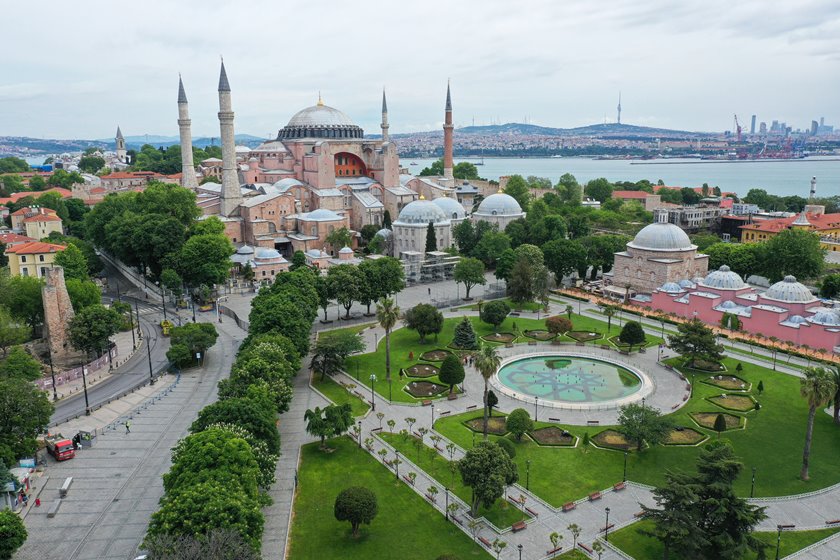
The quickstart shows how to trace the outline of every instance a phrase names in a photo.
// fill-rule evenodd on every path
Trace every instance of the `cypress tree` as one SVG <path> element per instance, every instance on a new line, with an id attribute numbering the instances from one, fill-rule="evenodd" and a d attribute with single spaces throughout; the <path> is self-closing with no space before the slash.
<path id="1" fill-rule="evenodd" d="M 425 252 L 437 251 L 437 243 L 436 234 L 433 222 L 430 221 L 427 228 L 425 248 Z"/>
<path id="2" fill-rule="evenodd" d="M 388 229 L 392 229 L 392 221 L 391 216 L 389 210 L 386 209 L 384 212 L 383 219 L 383 228 Z"/>

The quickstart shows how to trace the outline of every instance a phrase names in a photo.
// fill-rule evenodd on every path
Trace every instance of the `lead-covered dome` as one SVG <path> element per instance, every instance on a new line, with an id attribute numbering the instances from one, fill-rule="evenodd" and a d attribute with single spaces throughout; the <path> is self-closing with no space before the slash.
<path id="1" fill-rule="evenodd" d="M 702 283 L 704 286 L 721 289 L 738 289 L 748 287 L 737 273 L 731 271 L 730 267 L 726 265 L 722 265 L 719 269 L 708 274 L 704 279 Z"/>
<path id="2" fill-rule="evenodd" d="M 437 223 L 449 222 L 449 219 L 441 207 L 433 202 L 421 198 L 421 199 L 413 201 L 406 205 L 399 214 L 398 219 L 393 223 L 398 224 L 419 224 L 426 225 L 430 222 Z"/>
<path id="3" fill-rule="evenodd" d="M 667 282 L 658 289 L 663 292 L 671 294 L 682 293 L 683 291 L 682 287 L 678 284 L 674 282 Z"/>
<path id="4" fill-rule="evenodd" d="M 340 220 L 343 218 L 331 210 L 322 208 L 313 211 L 302 215 L 301 218 L 306 221 L 333 221 Z"/>
<path id="5" fill-rule="evenodd" d="M 816 299 L 808 288 L 802 284 L 798 282 L 794 276 L 788 274 L 783 280 L 772 285 L 763 295 L 763 297 L 783 302 L 800 303 L 806 303 L 816 301 Z"/>
<path id="6" fill-rule="evenodd" d="M 480 204 L 475 214 L 480 215 L 485 215 L 494 216 L 498 215 L 505 216 L 515 216 L 523 214 L 521 207 L 514 197 L 501 192 L 498 192 L 486 197 Z"/>
<path id="7" fill-rule="evenodd" d="M 660 223 L 659 222 L 648 225 L 641 230 L 628 245 L 630 247 L 644 250 L 665 251 L 686 251 L 696 249 L 696 246 L 692 244 L 687 234 L 680 228 L 673 224 L 665 222 Z"/>
<path id="8" fill-rule="evenodd" d="M 278 139 L 324 138 L 328 139 L 333 138 L 339 139 L 356 138 L 362 138 L 364 134 L 362 128 L 354 124 L 348 116 L 340 110 L 326 106 L 320 99 L 318 104 L 304 109 L 295 114 L 278 134 Z"/>
<path id="9" fill-rule="evenodd" d="M 448 217 L 456 220 L 463 219 L 467 216 L 463 206 L 455 199 L 447 197 L 441 197 L 433 200 L 432 202 L 441 208 Z"/>
<path id="10" fill-rule="evenodd" d="M 840 326 L 840 316 L 835 310 L 826 308 L 821 308 L 813 315 L 806 320 L 814 324 L 826 326 Z"/>

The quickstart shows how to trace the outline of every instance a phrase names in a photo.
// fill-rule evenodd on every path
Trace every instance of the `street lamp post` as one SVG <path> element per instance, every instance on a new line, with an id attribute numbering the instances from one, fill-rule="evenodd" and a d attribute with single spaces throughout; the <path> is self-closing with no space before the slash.
<path id="1" fill-rule="evenodd" d="M 624 462 L 623 477 L 623 481 L 626 482 L 627 478 L 627 462 L 628 452 L 624 450 Z"/>
<path id="2" fill-rule="evenodd" d="M 83 366 L 82 370 L 83 386 L 85 402 L 85 415 L 88 416 L 91 414 L 91 409 L 90 411 L 87 389 L 86 380 L 87 368 Z"/>
<path id="3" fill-rule="evenodd" d="M 434 423 L 435 407 L 433 402 L 430 408 L 431 408 L 431 422 L 430 429 L 433 430 L 434 428 Z"/>
<path id="4" fill-rule="evenodd" d="M 606 515 L 605 534 L 605 541 L 609 543 L 609 537 L 608 533 L 609 529 L 609 518 L 610 508 L 606 506 L 605 511 Z"/>
<path id="5" fill-rule="evenodd" d="M 644 397 L 642 397 L 642 409 L 646 408 L 645 407 L 645 404 L 646 398 Z"/>
<path id="6" fill-rule="evenodd" d="M 150 385 L 154 385 L 155 381 L 153 374 L 153 369 L 150 348 L 151 344 L 151 340 L 148 340 L 146 345 L 147 347 L 147 352 L 149 369 L 150 381 Z"/>
<path id="7" fill-rule="evenodd" d="M 399 451 L 395 451 L 395 476 L 397 481 L 399 481 L 399 462 L 400 464 L 399 457 Z M 361 438 L 361 433 L 360 435 L 360 440 Z"/>
<path id="8" fill-rule="evenodd" d="M 449 509 L 448 506 L 449 505 L 448 498 L 448 487 L 445 487 L 445 518 L 448 522 L 449 519 L 448 514 Z"/>
<path id="9" fill-rule="evenodd" d="M 517 545 L 517 548 L 519 556 L 519 560 L 522 560 L 522 556 L 523 546 L 521 543 Z"/>
<path id="10" fill-rule="evenodd" d="M 526 461 L 526 490 L 529 490 L 530 474 L 530 466 L 531 460 L 529 459 L 527 460 Z"/>
<path id="11" fill-rule="evenodd" d="M 360 449 L 362 446 L 362 422 L 360 419 L 358 423 L 359 430 L 358 443 Z"/>
<path id="12" fill-rule="evenodd" d="M 164 320 L 167 320 L 166 305 L 164 292 L 164 288 L 161 287 L 159 281 L 156 281 L 155 284 L 161 291 L 162 306 L 163 310 Z"/>
<path id="13" fill-rule="evenodd" d="M 782 527 L 781 525 L 777 525 L 777 544 L 776 549 L 775 560 L 779 560 L 780 558 L 780 543 L 781 539 Z"/>
<path id="14" fill-rule="evenodd" d="M 534 421 L 536 422 L 538 419 L 538 403 L 539 397 L 537 396 L 535 396 L 535 412 Z"/>
<path id="15" fill-rule="evenodd" d="M 371 386 L 371 399 L 372 411 L 376 410 L 375 406 L 376 406 L 375 400 L 374 389 L 374 384 L 377 379 L 376 375 L 371 373 L 370 378 Z"/>
<path id="16" fill-rule="evenodd" d="M 750 495 L 751 499 L 752 498 L 754 497 L 755 479 L 757 468 L 752 466 L 751 490 Z"/>
<path id="17" fill-rule="evenodd" d="M 135 314 L 137 321 L 137 333 L 138 339 L 142 340 L 142 333 L 140 329 L 139 311 L 137 302 L 135 299 Z"/>

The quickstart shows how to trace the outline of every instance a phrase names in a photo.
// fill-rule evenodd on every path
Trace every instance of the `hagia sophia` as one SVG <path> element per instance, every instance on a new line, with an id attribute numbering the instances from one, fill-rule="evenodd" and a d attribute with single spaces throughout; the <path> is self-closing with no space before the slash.
<path id="1" fill-rule="evenodd" d="M 364 138 L 364 131 L 343 112 L 327 105 L 319 98 L 317 104 L 296 112 L 276 136 L 253 149 L 236 145 L 230 83 L 222 61 L 218 90 L 222 159 L 204 160 L 197 171 L 192 154 L 191 124 L 184 82 L 179 79 L 178 103 L 182 166 L 181 185 L 196 191 L 204 216 L 217 216 L 224 222 L 227 235 L 238 248 L 235 262 L 253 266 L 258 278 L 270 279 L 288 266 L 292 253 L 303 250 L 310 264 L 322 266 L 345 261 L 352 250 L 327 246 L 326 237 L 338 228 L 348 228 L 355 239 L 366 224 L 382 228 L 386 211 L 392 218 L 392 230 L 379 230 L 390 255 L 405 260 L 410 279 L 419 279 L 426 269 L 432 277 L 451 269 L 453 262 L 441 253 L 454 243 L 450 228 L 465 219 L 487 220 L 502 230 L 508 223 L 525 215 L 515 198 L 500 192 L 488 194 L 472 212 L 478 194 L 489 187 L 453 178 L 453 130 L 451 93 L 448 84 L 445 107 L 443 176 L 415 177 L 401 167 L 395 144 L 390 140 L 387 101 L 383 91 L 382 102 L 381 139 Z M 431 223 L 435 229 L 438 248 L 434 255 L 425 255 L 427 227 Z M 207 176 L 214 180 L 199 184 Z"/>

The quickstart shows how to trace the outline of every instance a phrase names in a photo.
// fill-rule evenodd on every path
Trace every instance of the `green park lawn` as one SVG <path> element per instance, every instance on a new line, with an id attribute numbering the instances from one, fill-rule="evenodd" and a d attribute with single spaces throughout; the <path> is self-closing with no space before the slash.
<path id="1" fill-rule="evenodd" d="M 462 318 L 453 317 L 444 320 L 443 331 L 436 337 L 428 336 L 425 343 L 420 343 L 419 337 L 415 331 L 403 328 L 393 331 L 391 335 L 391 368 L 392 384 L 390 392 L 392 401 L 413 403 L 429 398 L 416 399 L 402 389 L 410 382 L 420 380 L 399 376 L 399 370 L 423 361 L 419 357 L 426 351 L 437 349 L 447 349 L 456 352 L 447 346 L 453 339 L 455 326 Z M 385 378 L 385 344 L 384 337 L 380 337 L 376 352 L 372 352 L 350 356 L 345 363 L 345 371 L 370 390 L 370 375 L 375 374 L 377 378 L 374 384 L 374 390 L 385 399 L 389 398 L 389 385 Z M 514 332 L 520 335 L 516 343 L 525 343 L 533 340 L 520 334 L 526 330 L 534 330 L 545 329 L 545 321 L 518 317 L 507 317 L 497 330 L 499 333 Z M 573 329 L 605 334 L 607 330 L 607 323 L 588 317 L 572 314 Z M 494 333 L 492 326 L 483 322 L 477 317 L 469 317 L 478 337 Z M 647 346 L 654 346 L 662 342 L 658 336 L 647 335 Z M 607 336 L 603 336 L 592 344 L 612 346 Z M 608 336 L 618 335 L 621 331 L 614 320 Z M 575 343 L 573 339 L 565 335 L 557 338 L 560 342 Z M 422 380 L 439 383 L 438 376 L 433 376 Z M 441 392 L 436 398 L 446 398 L 447 392 Z M 439 366 L 441 362 L 431 362 Z"/>
<path id="2" fill-rule="evenodd" d="M 737 359 L 725 358 L 727 370 L 752 383 L 751 395 L 762 405 L 761 410 L 740 414 L 747 418 L 746 429 L 728 431 L 722 437 L 730 441 L 745 467 L 734 487 L 739 495 L 746 496 L 750 491 L 750 468 L 757 467 L 755 496 L 791 495 L 824 488 L 840 481 L 840 427 L 835 426 L 830 415 L 819 411 L 815 419 L 809 483 L 798 479 L 808 412 L 807 404 L 799 394 L 799 379 L 794 377 L 744 362 L 742 371 L 736 374 Z M 624 452 L 587 447 L 565 448 L 540 447 L 529 439 L 524 438 L 517 446 L 516 462 L 519 467 L 521 481 L 526 481 L 526 462 L 530 459 L 530 489 L 554 506 L 582 498 L 592 492 L 604 489 L 622 480 Z M 681 469 L 693 472 L 700 447 L 657 445 L 639 452 L 629 452 L 627 459 L 627 480 L 654 485 L 663 484 L 665 470 Z M 692 428 L 716 438 L 714 431 L 697 427 L 688 414 L 692 412 L 727 412 L 704 399 L 725 391 L 702 382 L 698 372 L 693 396 L 684 407 L 672 415 L 676 424 Z M 472 446 L 473 432 L 461 423 L 482 414 L 480 410 L 437 420 L 435 430 L 464 448 Z M 574 435 L 581 437 L 586 433 L 591 437 L 610 426 L 589 427 L 561 425 Z M 756 388 L 762 380 L 765 390 L 760 396 Z"/>
<path id="3" fill-rule="evenodd" d="M 450 469 L 451 462 L 439 454 L 427 444 L 432 443 L 427 436 L 418 452 L 417 444 L 421 440 L 413 435 L 405 437 L 401 435 L 382 432 L 381 437 L 398 451 L 431 476 L 442 485 L 438 499 L 443 499 L 443 486 L 447 487 L 469 505 L 471 498 L 471 490 L 462 483 L 458 471 Z M 501 530 L 517 522 L 529 517 L 501 497 L 492 507 L 482 507 L 478 513 L 479 517 L 483 516 Z M 405 476 L 411 469 L 407 466 L 401 466 L 400 473 Z M 403 428 L 398 426 L 395 430 Z"/>
<path id="4" fill-rule="evenodd" d="M 336 560 L 383 558 L 433 558 L 445 554 L 455 555 L 462 559 L 473 558 L 490 559 L 489 555 L 454 524 L 446 522 L 444 517 L 404 484 L 395 482 L 394 475 L 366 452 L 362 451 L 348 438 L 338 438 L 327 442 L 336 451 L 329 453 L 320 452 L 316 443 L 302 447 L 301 457 L 291 530 L 289 558 L 293 560 L 311 559 Z M 370 525 L 361 525 L 359 538 L 352 538 L 349 523 L 336 521 L 333 511 L 334 501 L 339 492 L 349 486 L 362 486 L 373 490 L 378 499 L 378 514 Z"/>
<path id="5" fill-rule="evenodd" d="M 353 417 L 363 416 L 370 408 L 366 401 L 358 398 L 331 378 L 327 377 L 322 380 L 320 374 L 313 373 L 311 377 L 311 384 L 326 397 L 334 403 L 339 405 L 347 403 L 351 405 Z M 364 390 L 363 386 L 360 390 Z"/>
<path id="6" fill-rule="evenodd" d="M 541 303 L 532 301 L 526 302 L 519 302 L 521 303 L 514 302 L 509 298 L 504 298 L 500 300 L 507 303 L 512 311 L 522 311 L 535 312 L 542 309 L 543 307 Z M 457 308 L 460 310 L 464 310 L 479 311 L 478 303 L 472 304 Z M 482 302 L 482 305 L 487 302 Z M 491 301 L 493 300 L 486 300 Z"/>
<path id="7" fill-rule="evenodd" d="M 662 558 L 664 549 L 660 541 L 652 537 L 640 534 L 638 530 L 652 530 L 653 522 L 644 520 L 618 530 L 610 535 L 610 543 L 636 559 L 643 560 Z M 840 528 L 827 529 L 808 531 L 791 531 L 782 533 L 779 558 L 783 558 L 814 543 L 818 542 L 837 532 Z M 777 532 L 756 532 L 755 536 L 770 547 L 765 549 L 767 558 L 774 558 L 777 536 Z M 746 556 L 744 560 L 751 560 L 756 558 L 758 554 L 751 554 Z"/>

